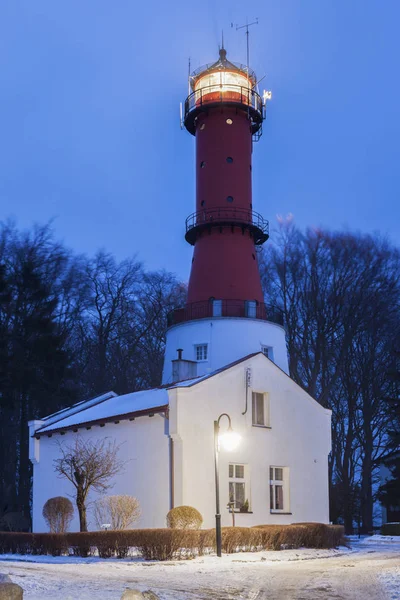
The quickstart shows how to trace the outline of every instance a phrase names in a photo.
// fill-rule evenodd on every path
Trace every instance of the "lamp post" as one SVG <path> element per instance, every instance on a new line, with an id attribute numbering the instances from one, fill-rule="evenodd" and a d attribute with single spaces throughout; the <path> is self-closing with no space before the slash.
<path id="1" fill-rule="evenodd" d="M 217 556 L 221 557 L 222 553 L 221 532 L 221 519 L 220 508 L 219 485 L 219 443 L 227 450 L 234 450 L 240 441 L 240 435 L 234 432 L 232 428 L 230 416 L 226 413 L 222 413 L 216 421 L 214 421 L 214 451 L 215 473 L 216 505 L 216 538 Z M 228 429 L 224 434 L 220 435 L 220 419 L 225 416 L 228 420 Z"/>

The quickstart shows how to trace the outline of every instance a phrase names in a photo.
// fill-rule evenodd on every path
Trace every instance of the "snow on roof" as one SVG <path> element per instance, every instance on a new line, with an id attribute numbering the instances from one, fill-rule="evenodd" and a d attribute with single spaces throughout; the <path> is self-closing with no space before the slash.
<path id="1" fill-rule="evenodd" d="M 44 425 L 36 430 L 34 435 L 59 431 L 89 424 L 95 422 L 105 422 L 120 418 L 128 418 L 137 413 L 143 413 L 154 409 L 169 406 L 168 389 L 191 387 L 259 354 L 265 355 L 261 352 L 256 352 L 233 362 L 210 373 L 190 379 L 174 383 L 158 388 L 117 396 L 113 391 L 89 400 L 77 403 L 71 408 L 62 410 L 43 419 Z"/>
<path id="2" fill-rule="evenodd" d="M 95 421 L 107 420 L 145 411 L 168 405 L 168 393 L 167 389 L 153 389 L 151 390 L 141 391 L 118 396 L 114 395 L 108 399 L 87 407 L 74 414 L 72 414 L 38 429 L 34 434 L 40 434 L 63 429 L 69 429 L 74 426 L 78 426 Z"/>
<path id="3" fill-rule="evenodd" d="M 64 419 L 68 416 L 72 415 L 85 410 L 90 407 L 98 404 L 113 397 L 117 396 L 116 392 L 111 391 L 106 393 L 87 400 L 81 401 L 75 404 L 71 407 L 64 408 L 59 411 L 48 416 L 40 419 L 45 422 L 47 426 L 57 421 Z"/>

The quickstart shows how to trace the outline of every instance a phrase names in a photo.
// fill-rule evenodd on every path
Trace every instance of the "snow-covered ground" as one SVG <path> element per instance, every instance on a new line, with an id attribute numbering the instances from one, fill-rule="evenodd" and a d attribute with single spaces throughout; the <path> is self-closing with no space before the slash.
<path id="1" fill-rule="evenodd" d="M 400 542 L 395 540 L 386 544 L 381 540 L 375 542 L 365 539 L 351 541 L 352 548 L 341 548 L 337 550 L 316 550 L 304 549 L 225 555 L 220 559 L 215 556 L 200 557 L 190 561 L 146 562 L 138 559 L 116 560 L 105 560 L 90 558 L 0 556 L 0 572 L 9 574 L 13 580 L 25 589 L 24 600 L 94 600 L 118 600 L 127 587 L 143 590 L 150 589 L 157 593 L 162 600 L 313 600 L 400 600 Z"/>

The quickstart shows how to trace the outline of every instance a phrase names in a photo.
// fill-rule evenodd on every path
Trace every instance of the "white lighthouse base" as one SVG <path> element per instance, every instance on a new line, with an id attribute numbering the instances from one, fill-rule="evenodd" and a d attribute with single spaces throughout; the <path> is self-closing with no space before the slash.
<path id="1" fill-rule="evenodd" d="M 276 323 L 250 318 L 214 317 L 189 321 L 173 326 L 167 332 L 162 384 L 173 383 L 172 361 L 178 357 L 177 349 L 183 349 L 182 358 L 188 360 L 197 362 L 197 375 L 204 375 L 225 366 L 250 354 L 263 351 L 284 371 L 288 374 L 288 360 L 284 328 Z M 206 346 L 206 360 L 198 360 L 197 346 Z"/>

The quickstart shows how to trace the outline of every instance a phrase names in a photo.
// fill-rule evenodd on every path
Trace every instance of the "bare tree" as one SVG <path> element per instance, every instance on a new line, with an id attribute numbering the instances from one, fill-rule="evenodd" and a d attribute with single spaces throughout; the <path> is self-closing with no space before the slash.
<path id="1" fill-rule="evenodd" d="M 123 468 L 124 464 L 118 457 L 119 446 L 113 441 L 106 438 L 97 441 L 85 440 L 78 436 L 72 445 L 59 444 L 61 457 L 54 460 L 55 471 L 62 477 L 66 477 L 74 486 L 76 490 L 76 504 L 78 509 L 80 522 L 80 531 L 87 531 L 87 498 L 91 489 L 103 493 L 113 486 L 112 478 Z"/>
<path id="2" fill-rule="evenodd" d="M 109 524 L 112 530 L 122 530 L 130 528 L 133 523 L 137 521 L 141 513 L 139 502 L 136 498 L 128 495 L 113 495 L 111 496 L 106 496 L 95 501 L 93 511 L 96 524 L 99 529 L 105 524 Z"/>
<path id="3" fill-rule="evenodd" d="M 368 531 L 372 528 L 373 493 L 380 461 L 385 456 L 390 422 L 388 412 L 383 405 L 388 385 L 385 366 L 390 362 L 391 348 L 400 328 L 399 312 L 400 292 L 399 278 L 400 268 L 400 252 L 379 236 L 373 236 L 311 229 L 302 234 L 290 220 L 281 225 L 273 246 L 259 256 L 259 265 L 267 301 L 273 306 L 269 314 L 280 313 L 286 326 L 290 375 L 324 406 L 332 410 L 332 452 L 330 460 L 331 502 L 331 516 L 345 522 L 347 531 L 351 530 L 354 521 L 360 517 L 363 529 Z"/>

